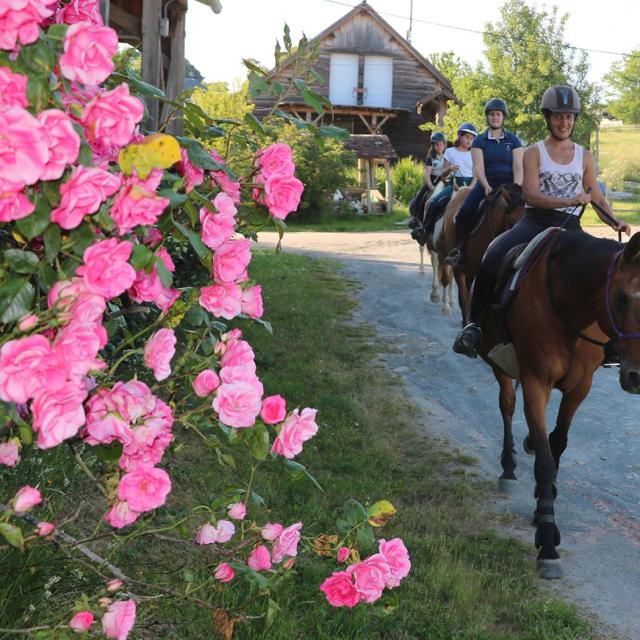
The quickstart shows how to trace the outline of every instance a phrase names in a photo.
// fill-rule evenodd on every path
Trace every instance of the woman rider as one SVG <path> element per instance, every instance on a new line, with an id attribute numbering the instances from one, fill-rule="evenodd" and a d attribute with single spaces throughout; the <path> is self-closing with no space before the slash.
<path id="1" fill-rule="evenodd" d="M 444 154 L 446 165 L 443 173 L 443 177 L 453 172 L 454 179 L 459 186 L 474 184 L 471 153 L 470 149 L 473 141 L 477 134 L 477 130 L 473 124 L 466 122 L 460 125 L 457 132 L 457 139 L 453 147 L 447 149 Z M 438 212 L 449 200 L 453 192 L 453 185 L 449 185 L 433 196 L 429 203 L 423 224 L 426 234 L 432 234 L 438 216 Z"/>
<path id="2" fill-rule="evenodd" d="M 580 111 L 580 98 L 574 89 L 566 85 L 555 85 L 546 90 L 542 99 L 542 109 L 550 135 L 545 139 L 529 147 L 524 154 L 524 181 L 523 188 L 526 204 L 525 215 L 512 229 L 500 235 L 489 245 L 482 262 L 481 268 L 474 282 L 470 313 L 470 322 L 456 337 L 453 347 L 454 351 L 475 358 L 482 339 L 480 324 L 491 300 L 502 259 L 511 248 L 521 243 L 528 242 L 547 227 L 560 226 L 573 230 L 580 230 L 580 216 L 584 206 L 592 200 L 611 216 L 612 228 L 630 234 L 630 228 L 628 224 L 616 220 L 609 205 L 602 195 L 597 182 L 595 164 L 591 153 L 571 140 L 575 121 Z M 604 215 L 597 212 L 603 221 L 610 224 Z"/>
<path id="3" fill-rule="evenodd" d="M 440 181 L 446 165 L 446 162 L 444 154 L 446 146 L 446 138 L 443 132 L 436 132 L 431 135 L 430 142 L 430 148 L 425 160 L 424 184 L 410 204 L 410 212 L 413 217 L 421 221 L 426 198 L 433 193 L 436 186 Z M 416 220 L 415 224 L 416 226 L 420 223 Z"/>
<path id="4" fill-rule="evenodd" d="M 521 140 L 514 134 L 504 129 L 503 124 L 507 114 L 507 105 L 502 99 L 492 98 L 485 104 L 485 114 L 488 126 L 484 133 L 476 137 L 473 142 L 471 151 L 472 155 L 474 176 L 478 181 L 467 195 L 455 219 L 456 246 L 445 260 L 454 266 L 459 266 L 462 256 L 462 247 L 469 230 L 472 227 L 477 209 L 483 198 L 489 195 L 493 189 L 503 184 L 512 183 L 522 184 L 522 160 L 523 152 Z"/>

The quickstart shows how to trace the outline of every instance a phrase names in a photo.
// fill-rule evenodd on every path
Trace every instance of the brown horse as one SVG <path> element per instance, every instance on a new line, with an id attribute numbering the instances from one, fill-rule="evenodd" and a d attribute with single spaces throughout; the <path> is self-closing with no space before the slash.
<path id="1" fill-rule="evenodd" d="M 511 378 L 518 378 L 522 386 L 524 410 L 529 430 L 524 449 L 535 455 L 534 469 L 537 504 L 534 519 L 536 526 L 535 544 L 538 549 L 538 569 L 543 578 L 554 578 L 562 575 L 557 547 L 560 542 L 560 532 L 555 522 L 554 501 L 557 491 L 555 483 L 561 456 L 567 445 L 569 428 L 574 415 L 590 390 L 593 374 L 602 363 L 605 343 L 609 341 L 621 359 L 620 383 L 625 392 L 640 393 L 640 233 L 636 233 L 626 246 L 611 240 L 594 238 L 585 232 L 559 232 L 544 250 L 504 312 L 502 325 L 495 309 L 489 312 L 482 323 L 483 337 L 480 354 L 492 367 L 500 386 L 500 404 L 504 425 L 504 438 L 502 455 L 503 479 L 514 479 L 515 463 L 511 423 L 515 405 L 515 395 Z M 506 371 L 504 360 L 499 366 L 488 356 L 492 349 L 504 341 L 505 327 L 515 350 L 515 370 Z M 547 435 L 546 408 L 553 388 L 561 390 L 562 398 L 553 431 Z"/>
<path id="2" fill-rule="evenodd" d="M 507 184 L 496 188 L 487 199 L 487 210 L 469 236 L 466 243 L 465 259 L 462 264 L 454 269 L 445 263 L 444 259 L 456 245 L 455 227 L 454 220 L 469 190 L 467 187 L 459 189 L 451 199 L 444 214 L 440 233 L 437 225 L 430 244 L 435 250 L 430 250 L 435 277 L 436 272 L 444 288 L 455 278 L 458 288 L 458 295 L 462 316 L 462 325 L 466 324 L 471 284 L 479 268 L 485 251 L 493 239 L 513 226 L 524 214 L 524 200 L 520 184 Z"/>

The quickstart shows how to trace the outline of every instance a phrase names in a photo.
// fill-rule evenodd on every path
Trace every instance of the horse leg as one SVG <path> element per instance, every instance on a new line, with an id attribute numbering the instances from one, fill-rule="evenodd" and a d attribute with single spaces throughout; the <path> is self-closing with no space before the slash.
<path id="1" fill-rule="evenodd" d="M 467 322 L 467 316 L 469 301 L 469 289 L 467 285 L 467 275 L 458 269 L 454 269 L 454 275 L 458 288 L 458 300 L 462 316 L 462 327 L 466 326 Z"/>
<path id="2" fill-rule="evenodd" d="M 494 369 L 494 373 L 499 384 L 500 389 L 499 396 L 499 404 L 503 422 L 503 447 L 501 457 L 501 463 L 503 471 L 499 481 L 512 481 L 516 480 L 515 470 L 517 466 L 517 461 L 512 432 L 512 419 L 515 408 L 516 396 L 511 378 L 499 370 Z M 504 482 L 500 484 L 507 486 Z"/>
<path id="3" fill-rule="evenodd" d="M 423 244 L 419 244 L 420 257 L 420 261 L 419 272 L 424 275 L 424 249 L 425 249 Z"/>
<path id="4" fill-rule="evenodd" d="M 453 274 L 450 266 L 445 263 L 439 264 L 440 279 L 443 287 L 443 305 L 441 311 L 442 315 L 449 316 L 452 314 L 451 304 L 452 300 L 452 294 Z"/>
<path id="5" fill-rule="evenodd" d="M 536 380 L 523 380 L 524 409 L 529 429 L 529 440 L 535 451 L 534 472 L 537 490 L 535 547 L 540 550 L 537 557 L 538 571 L 541 577 L 549 579 L 562 577 L 559 555 L 555 548 L 560 544 L 561 535 L 555 520 L 554 505 L 554 484 L 556 473 L 556 468 L 547 435 L 546 418 L 546 408 L 551 390 Z"/>
<path id="6" fill-rule="evenodd" d="M 431 302 L 436 304 L 440 303 L 441 298 L 440 293 L 439 262 L 437 252 L 434 250 L 429 250 L 430 257 L 432 266 L 432 282 L 430 298 Z"/>

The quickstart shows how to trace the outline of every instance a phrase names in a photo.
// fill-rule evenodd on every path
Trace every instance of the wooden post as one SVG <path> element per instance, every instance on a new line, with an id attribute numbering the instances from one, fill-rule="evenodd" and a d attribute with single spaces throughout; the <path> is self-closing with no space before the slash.
<path id="1" fill-rule="evenodd" d="M 171 18 L 171 44 L 170 53 L 171 57 L 165 93 L 169 99 L 174 100 L 184 89 L 185 61 L 185 12 L 184 8 L 176 4 L 172 5 L 173 10 Z M 183 122 L 181 117 L 175 117 L 167 127 L 167 132 L 176 135 L 182 135 L 183 131 Z M 162 113 L 163 121 L 173 108 L 171 105 L 163 105 Z"/>
<path id="2" fill-rule="evenodd" d="M 387 158 L 385 161 L 386 178 L 385 187 L 385 194 L 387 202 L 386 207 L 387 213 L 391 213 L 393 206 L 393 188 L 391 176 L 391 169 L 390 162 Z"/>
<path id="3" fill-rule="evenodd" d="M 372 213 L 371 200 L 371 192 L 372 170 L 372 162 L 371 158 L 366 160 L 367 190 L 367 212 L 369 215 Z"/>
<path id="4" fill-rule="evenodd" d="M 100 0 L 100 11 L 103 21 L 106 26 L 109 26 L 110 16 L 110 0 Z"/>
<path id="5" fill-rule="evenodd" d="M 157 87 L 161 86 L 162 63 L 160 33 L 160 21 L 162 6 L 162 0 L 143 0 L 142 23 L 142 80 Z M 159 102 L 151 98 L 145 99 L 150 116 L 149 128 L 153 130 L 157 129 L 159 117 Z"/>

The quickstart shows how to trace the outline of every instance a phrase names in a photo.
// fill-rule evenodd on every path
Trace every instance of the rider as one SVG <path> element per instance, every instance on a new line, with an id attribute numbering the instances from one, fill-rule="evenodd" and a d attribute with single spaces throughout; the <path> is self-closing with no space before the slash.
<path id="1" fill-rule="evenodd" d="M 512 247 L 529 241 L 546 228 L 558 225 L 573 230 L 580 230 L 580 215 L 587 204 L 592 200 L 612 218 L 608 221 L 606 216 L 597 211 L 602 220 L 617 230 L 630 234 L 630 227 L 626 223 L 616 220 L 609 205 L 602 195 L 598 185 L 593 157 L 590 152 L 571 140 L 574 125 L 580 111 L 580 97 L 573 88 L 566 85 L 556 85 L 547 89 L 543 95 L 541 107 L 550 135 L 544 140 L 531 145 L 524 154 L 524 179 L 523 188 L 526 204 L 525 215 L 512 229 L 500 235 L 489 245 L 474 283 L 470 311 L 470 322 L 456 337 L 453 347 L 454 351 L 475 358 L 482 339 L 480 324 L 491 300 L 502 259 Z"/>
<path id="2" fill-rule="evenodd" d="M 425 200 L 433 191 L 442 178 L 443 172 L 447 163 L 445 159 L 446 138 L 443 132 L 435 132 L 431 135 L 430 142 L 430 148 L 425 160 L 424 184 L 415 197 L 410 205 L 410 209 L 411 213 L 414 218 L 421 218 Z"/>
<path id="3" fill-rule="evenodd" d="M 523 152 L 521 140 L 514 134 L 504 129 L 503 124 L 508 112 L 506 103 L 502 99 L 492 98 L 485 104 L 485 114 L 488 127 L 483 134 L 476 137 L 472 145 L 473 172 L 477 182 L 467 195 L 455 219 L 456 245 L 445 261 L 457 267 L 462 259 L 462 249 L 467 235 L 473 224 L 478 206 L 484 197 L 488 196 L 492 190 L 502 184 L 513 183 L 522 184 L 522 160 Z"/>
<path id="4" fill-rule="evenodd" d="M 477 130 L 473 124 L 464 121 L 458 128 L 456 141 L 453 147 L 448 148 L 444 154 L 446 165 L 442 177 L 446 177 L 449 173 L 453 173 L 453 178 L 458 186 L 474 185 L 471 151 L 471 146 L 477 134 Z M 427 208 L 423 225 L 427 234 L 431 233 L 438 217 L 438 212 L 449 200 L 453 192 L 453 184 L 449 184 L 432 197 Z"/>

